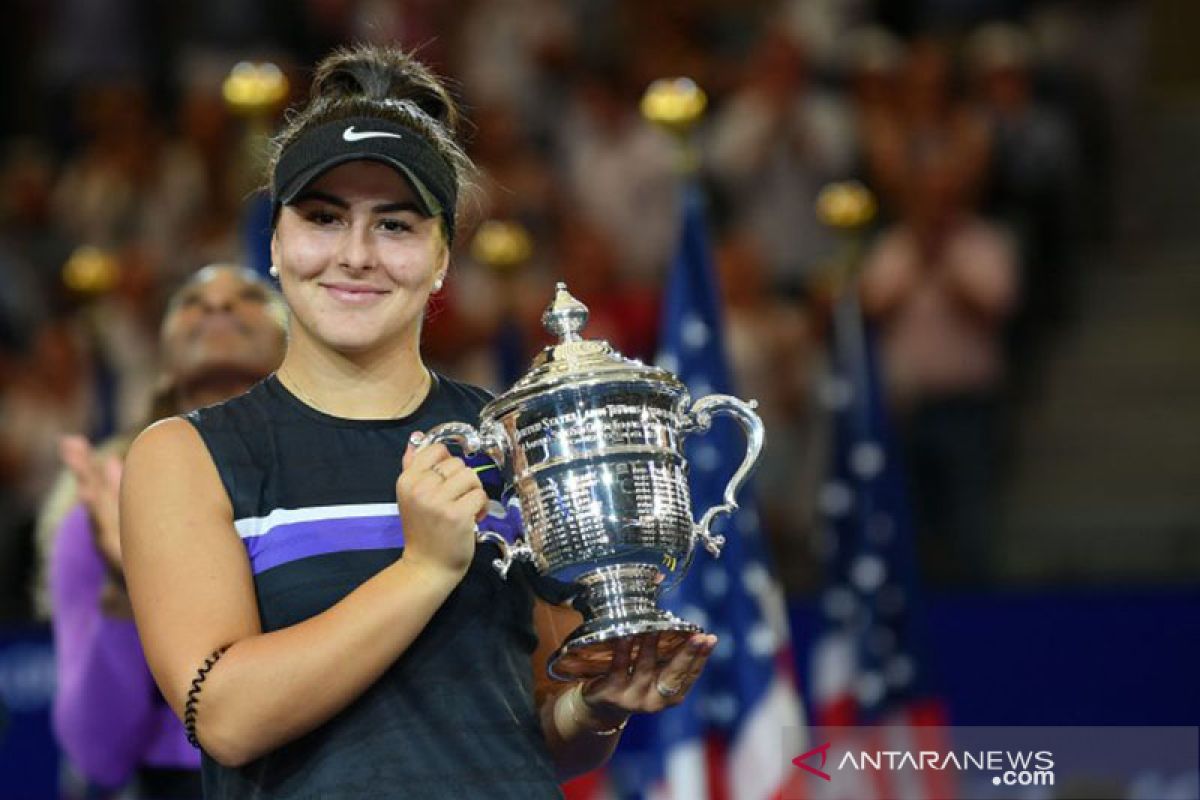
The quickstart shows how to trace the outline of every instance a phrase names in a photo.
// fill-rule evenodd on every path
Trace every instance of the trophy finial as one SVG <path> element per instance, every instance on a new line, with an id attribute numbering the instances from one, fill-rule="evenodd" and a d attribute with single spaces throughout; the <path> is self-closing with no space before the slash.
<path id="1" fill-rule="evenodd" d="M 588 320 L 588 308 L 567 291 L 566 283 L 561 281 L 556 284 L 556 292 L 553 301 L 543 314 L 542 321 L 546 330 L 560 339 L 560 343 L 577 341 L 581 339 L 579 333 Z"/>

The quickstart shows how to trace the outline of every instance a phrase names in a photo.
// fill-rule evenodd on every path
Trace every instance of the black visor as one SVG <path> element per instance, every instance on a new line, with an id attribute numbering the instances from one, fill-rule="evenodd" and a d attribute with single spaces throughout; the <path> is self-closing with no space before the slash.
<path id="1" fill-rule="evenodd" d="M 401 173 L 410 183 L 424 214 L 443 217 L 449 241 L 454 236 L 457 187 L 453 168 L 424 136 L 410 128 L 376 117 L 351 117 L 323 124 L 306 131 L 283 151 L 276 166 L 271 184 L 272 202 L 276 217 L 280 208 L 294 201 L 307 186 L 329 169 L 350 161 L 371 160 L 387 164 Z"/>

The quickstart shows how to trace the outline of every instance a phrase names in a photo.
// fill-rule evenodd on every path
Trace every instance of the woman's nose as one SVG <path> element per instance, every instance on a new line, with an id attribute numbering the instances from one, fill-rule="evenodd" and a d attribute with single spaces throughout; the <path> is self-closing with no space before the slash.
<path id="1" fill-rule="evenodd" d="M 377 255 L 368 225 L 352 225 L 345 232 L 340 243 L 339 260 L 339 265 L 350 272 L 362 272 L 374 269 L 377 265 Z"/>

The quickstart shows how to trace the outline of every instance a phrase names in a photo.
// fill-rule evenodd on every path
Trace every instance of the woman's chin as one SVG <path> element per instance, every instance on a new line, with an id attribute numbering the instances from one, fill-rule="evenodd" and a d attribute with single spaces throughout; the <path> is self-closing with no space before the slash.
<path id="1" fill-rule="evenodd" d="M 386 334 L 380 331 L 354 331 L 340 330 L 330 335 L 322 337 L 323 343 L 334 351 L 347 355 L 361 355 L 377 351 L 391 343 L 395 343 L 400 338 L 394 334 Z"/>

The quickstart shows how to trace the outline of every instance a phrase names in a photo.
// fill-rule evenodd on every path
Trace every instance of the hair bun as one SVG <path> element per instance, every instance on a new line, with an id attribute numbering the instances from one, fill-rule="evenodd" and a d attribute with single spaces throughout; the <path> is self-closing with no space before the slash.
<path id="1" fill-rule="evenodd" d="M 437 77 L 424 65 L 399 49 L 362 45 L 339 48 L 322 61 L 317 70 L 312 87 L 312 100 L 338 101 L 343 100 L 383 104 L 404 100 L 411 101 L 426 114 L 439 122 L 452 133 L 458 130 L 459 116 L 456 106 Z"/>

